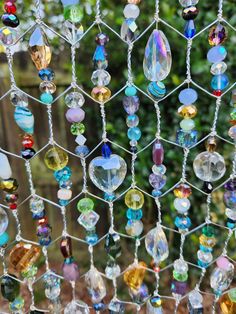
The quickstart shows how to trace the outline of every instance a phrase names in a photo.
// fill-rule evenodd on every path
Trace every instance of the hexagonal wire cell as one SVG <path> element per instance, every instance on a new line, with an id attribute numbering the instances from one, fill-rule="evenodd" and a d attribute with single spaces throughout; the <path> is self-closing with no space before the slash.
<path id="1" fill-rule="evenodd" d="M 186 244 L 200 235 L 200 231 L 205 225 L 210 224 L 216 227 L 218 237 L 223 237 L 223 247 L 217 247 L 214 256 L 206 270 L 197 265 L 196 261 L 198 244 L 187 248 L 193 253 L 193 259 L 187 262 L 190 268 L 191 282 L 191 290 L 198 289 L 204 295 L 204 299 L 211 298 L 212 305 L 206 304 L 209 312 L 215 313 L 218 299 L 209 289 L 201 291 L 201 285 L 210 276 L 208 269 L 212 267 L 217 257 L 223 254 L 227 256 L 227 245 L 232 240 L 233 230 L 215 221 L 217 209 L 211 210 L 213 198 L 217 204 L 218 191 L 222 195 L 221 187 L 236 174 L 236 155 L 233 156 L 232 168 L 214 189 L 211 194 L 204 192 L 191 176 L 189 160 L 194 156 L 203 142 L 212 135 L 218 138 L 220 142 L 231 147 L 235 144 L 217 133 L 217 124 L 223 98 L 234 88 L 235 82 L 220 96 L 215 96 L 202 86 L 200 81 L 193 79 L 191 71 L 191 56 L 194 56 L 194 44 L 214 25 L 219 22 L 226 24 L 234 35 L 236 30 L 223 16 L 223 0 L 219 0 L 218 12 L 217 17 L 209 18 L 210 24 L 205 25 L 190 39 L 185 37 L 172 22 L 172 18 L 163 16 L 157 0 L 152 13 L 154 17 L 150 24 L 146 24 L 139 36 L 132 43 L 126 43 L 117 32 L 116 25 L 110 26 L 106 21 L 103 10 L 103 4 L 100 0 L 96 1 L 94 21 L 76 43 L 72 43 L 53 22 L 45 22 L 45 18 L 42 13 L 43 6 L 40 0 L 34 2 L 35 21 L 30 21 L 28 26 L 22 28 L 21 33 L 17 40 L 16 45 L 30 34 L 36 26 L 40 25 L 48 34 L 61 40 L 60 44 L 70 53 L 71 63 L 71 81 L 67 83 L 54 99 L 52 105 L 47 105 L 43 111 L 43 115 L 47 110 L 48 130 L 48 140 L 38 143 L 39 149 L 35 155 L 30 161 L 26 161 L 14 151 L 8 151 L 3 147 L 0 151 L 25 164 L 30 192 L 21 199 L 19 205 L 19 211 L 12 211 L 18 230 L 12 234 L 13 239 L 6 249 L 1 250 L 4 277 L 8 271 L 8 255 L 13 245 L 20 240 L 30 244 L 37 245 L 36 239 L 27 234 L 27 223 L 20 222 L 24 219 L 28 221 L 24 212 L 31 196 L 37 196 L 45 202 L 50 221 L 50 211 L 56 211 L 60 216 L 59 224 L 62 228 L 57 228 L 49 247 L 43 246 L 40 271 L 33 283 L 20 281 L 25 287 L 23 292 L 27 299 L 25 303 L 26 312 L 37 309 L 47 312 L 51 306 L 38 301 L 39 295 L 42 291 L 43 276 L 51 271 L 55 270 L 59 279 L 63 281 L 60 271 L 53 258 L 59 242 L 63 236 L 68 235 L 72 237 L 76 260 L 83 258 L 81 275 L 76 285 L 72 283 L 71 296 L 55 306 L 62 311 L 71 298 L 77 299 L 77 295 L 88 303 L 90 309 L 91 303 L 85 294 L 81 295 L 81 287 L 85 287 L 84 278 L 90 266 L 95 265 L 106 282 L 109 292 L 107 303 L 114 297 L 121 300 L 127 307 L 127 311 L 144 313 L 145 304 L 139 304 L 131 300 L 128 294 L 119 293 L 124 289 L 123 275 L 133 261 L 143 260 L 148 263 L 150 262 L 143 250 L 145 237 L 150 228 L 145 226 L 145 233 L 139 240 L 117 231 L 120 222 L 125 223 L 117 211 L 124 203 L 123 197 L 130 188 L 136 188 L 144 193 L 149 204 L 156 208 L 156 216 L 150 220 L 153 227 L 157 219 L 168 236 L 169 243 L 179 246 L 178 252 L 171 252 L 168 262 L 164 263 L 161 269 L 147 268 L 146 280 L 152 291 L 159 291 L 161 298 L 169 300 L 170 306 L 163 305 L 164 309 L 176 313 L 183 302 L 185 310 L 187 294 L 180 298 L 174 298 L 166 288 L 166 276 L 170 277 L 174 260 L 179 256 L 183 259 Z M 135 81 L 136 68 L 132 68 L 135 49 L 144 39 L 149 31 L 154 28 L 156 24 L 170 35 L 174 32 L 178 35 L 179 41 L 186 42 L 186 79 L 177 83 L 169 93 L 158 101 L 154 101 L 143 89 L 144 84 Z M 78 45 L 85 41 L 90 32 L 94 33 L 97 28 L 106 30 L 111 38 L 121 42 L 120 50 L 127 50 L 127 83 L 123 82 L 120 87 L 115 86 L 116 91 L 108 101 L 100 102 L 91 97 L 89 92 L 79 84 L 76 69 L 76 53 Z M 200 93 L 202 98 L 207 98 L 209 102 L 215 102 L 215 108 L 210 113 L 212 119 L 207 121 L 210 125 L 210 130 L 194 145 L 188 148 L 183 148 L 173 140 L 171 133 L 169 139 L 161 135 L 163 117 L 167 112 L 164 108 L 164 104 L 168 105 L 169 97 L 175 97 L 177 92 L 186 85 L 195 87 Z M 99 141 L 85 158 L 78 157 L 73 151 L 71 145 L 65 148 L 63 142 L 59 142 L 64 134 L 59 132 L 56 124 L 53 120 L 56 114 L 54 108 L 59 106 L 63 97 L 71 90 L 77 90 L 83 94 L 90 105 L 97 105 L 100 109 L 101 122 L 96 127 L 100 130 Z M 124 90 L 130 84 L 134 85 L 147 105 L 149 110 L 154 109 L 156 122 L 152 124 L 153 134 L 146 137 L 137 153 L 132 152 L 110 133 L 108 124 L 112 114 L 112 104 L 118 100 Z M 98 155 L 97 151 L 104 142 L 109 142 L 125 159 L 130 161 L 129 170 L 130 175 L 120 193 L 112 202 L 104 200 L 88 179 L 87 167 L 91 157 Z M 175 179 L 175 184 L 171 186 L 158 198 L 153 197 L 144 184 L 136 180 L 138 172 L 138 159 L 151 154 L 150 148 L 157 138 L 161 140 L 167 151 L 174 151 L 178 156 L 183 151 L 180 170 Z M 73 164 L 73 169 L 81 178 L 74 183 L 73 198 L 67 206 L 60 206 L 54 196 L 43 190 L 38 191 L 37 185 L 34 186 L 35 177 L 39 180 L 48 180 L 41 167 L 40 160 L 44 151 L 53 145 L 60 148 L 69 154 Z M 171 193 L 180 182 L 185 182 L 191 186 L 202 202 L 201 210 L 205 212 L 205 221 L 196 220 L 194 226 L 187 233 L 183 234 L 176 230 L 169 220 L 162 219 L 163 208 L 170 207 L 173 200 Z M 99 231 L 100 238 L 94 247 L 87 245 L 83 238 L 83 234 L 78 226 L 72 224 L 68 227 L 68 221 L 76 219 L 78 214 L 74 212 L 75 204 L 85 193 L 96 200 L 96 209 L 107 225 Z M 100 258 L 106 236 L 109 234 L 109 226 L 121 236 L 121 244 L 126 253 L 125 261 L 122 265 L 121 273 L 115 280 L 109 280 L 104 272 L 106 262 Z M 13 90 L 20 90 L 28 96 L 32 102 L 33 106 L 43 103 L 32 94 L 30 88 L 26 89 L 17 87 L 13 65 L 13 55 L 11 47 L 6 49 L 11 85 L 9 90 L 0 97 L 1 102 L 6 106 L 6 99 Z M 63 284 L 62 295 L 68 295 L 68 283 Z M 167 153 L 167 165 L 171 163 L 172 155 Z M 173 207 L 170 211 L 170 217 L 174 220 Z M 99 108 L 93 110 L 98 115 Z M 175 236 L 180 238 L 173 243 Z M 7 210 L 7 205 L 0 205 Z M 82 188 L 78 187 L 82 180 Z M 148 175 L 143 171 L 142 176 Z M 81 163 L 81 168 L 76 167 Z M 228 256 L 231 262 L 235 262 Z M 63 125 L 63 129 L 68 126 Z M 1 306 L 5 309 L 5 304 Z"/>

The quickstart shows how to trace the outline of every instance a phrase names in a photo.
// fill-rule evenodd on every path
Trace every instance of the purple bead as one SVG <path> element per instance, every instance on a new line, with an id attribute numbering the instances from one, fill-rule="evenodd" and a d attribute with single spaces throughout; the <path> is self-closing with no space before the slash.
<path id="1" fill-rule="evenodd" d="M 172 293 L 178 294 L 183 296 L 186 292 L 187 288 L 187 282 L 182 282 L 175 280 L 172 281 L 171 289 Z"/>
<path id="2" fill-rule="evenodd" d="M 153 160 L 153 161 L 157 166 L 162 164 L 163 163 L 164 155 L 164 149 L 162 145 L 159 141 L 156 141 L 153 146 L 152 154 Z"/>
<path id="3" fill-rule="evenodd" d="M 39 227 L 38 225 L 37 231 L 37 235 L 40 236 L 48 236 L 50 234 L 50 230 L 51 231 L 49 226 L 47 225 L 40 225 Z"/>
<path id="4" fill-rule="evenodd" d="M 231 191 L 235 191 L 236 189 L 236 178 L 234 179 L 232 179 L 227 182 L 224 186 L 225 189 Z"/>
<path id="5" fill-rule="evenodd" d="M 227 52 L 225 48 L 225 47 L 219 45 L 212 48 L 208 51 L 207 58 L 209 62 L 214 63 L 223 61 L 226 57 L 227 56 Z"/>
<path id="6" fill-rule="evenodd" d="M 139 107 L 139 100 L 138 96 L 124 96 L 123 99 L 123 106 L 127 114 L 131 115 L 138 111 Z"/>
<path id="7" fill-rule="evenodd" d="M 72 281 L 76 281 L 79 277 L 79 272 L 77 264 L 74 262 L 73 262 L 69 264 L 65 263 L 64 262 L 62 270 L 63 272 L 63 277 L 66 279 L 64 280 Z"/>
<path id="8" fill-rule="evenodd" d="M 109 37 L 105 34 L 103 33 L 99 33 L 96 37 L 96 38 L 95 40 L 97 44 L 102 46 L 106 45 L 109 41 Z"/>
<path id="9" fill-rule="evenodd" d="M 226 191 L 224 194 L 224 202 L 226 206 L 233 210 L 236 210 L 236 191 Z"/>
<path id="10" fill-rule="evenodd" d="M 72 123 L 79 122 L 83 121 L 85 117 L 85 111 L 80 108 L 69 108 L 71 109 L 67 110 L 66 114 L 66 118 L 68 121 L 68 122 Z"/>
<path id="11" fill-rule="evenodd" d="M 165 186 L 166 182 L 166 177 L 160 176 L 153 173 L 151 174 L 150 174 L 149 178 L 149 182 L 154 189 L 159 190 L 163 188 Z"/>

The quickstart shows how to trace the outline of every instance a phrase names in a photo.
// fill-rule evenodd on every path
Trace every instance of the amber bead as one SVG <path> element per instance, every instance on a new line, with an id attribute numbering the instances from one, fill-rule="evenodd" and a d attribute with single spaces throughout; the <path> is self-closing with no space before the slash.
<path id="1" fill-rule="evenodd" d="M 193 118 L 195 117 L 197 113 L 197 109 L 196 106 L 192 105 L 184 105 L 178 108 L 178 114 L 184 118 Z"/>
<path id="2" fill-rule="evenodd" d="M 199 239 L 200 244 L 203 246 L 210 248 L 214 247 L 216 243 L 216 241 L 215 237 L 208 237 L 203 234 L 202 234 Z"/>
<path id="3" fill-rule="evenodd" d="M 210 152 L 214 152 L 216 149 L 217 145 L 216 138 L 212 136 L 211 136 L 207 139 L 206 144 L 206 149 Z"/>
<path id="4" fill-rule="evenodd" d="M 138 290 L 140 287 L 143 281 L 145 274 L 147 265 L 143 262 L 141 261 L 136 265 L 132 265 L 131 268 L 124 272 L 124 280 L 128 287 L 129 287 L 134 290 Z"/>
<path id="5" fill-rule="evenodd" d="M 189 185 L 185 184 L 181 184 L 177 186 L 174 190 L 174 195 L 178 198 L 188 198 L 192 193 L 191 187 Z"/>
<path id="6" fill-rule="evenodd" d="M 229 297 L 228 293 L 225 294 L 221 297 L 219 301 L 220 307 L 221 310 L 223 314 L 235 314 L 236 312 L 236 302 L 233 302 Z"/>
<path id="7" fill-rule="evenodd" d="M 18 184 L 17 180 L 13 178 L 8 178 L 10 179 L 7 179 L 0 181 L 0 187 L 3 191 L 8 193 L 12 193 L 18 189 Z"/>
<path id="8" fill-rule="evenodd" d="M 108 100 L 111 96 L 111 91 L 106 87 L 94 87 L 91 93 L 91 96 L 97 101 L 102 103 Z"/>

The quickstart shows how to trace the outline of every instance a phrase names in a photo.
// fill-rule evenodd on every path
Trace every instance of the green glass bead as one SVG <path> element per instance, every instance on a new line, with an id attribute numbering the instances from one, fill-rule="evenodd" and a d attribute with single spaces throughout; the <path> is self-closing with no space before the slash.
<path id="1" fill-rule="evenodd" d="M 77 204 L 77 209 L 82 213 L 92 211 L 94 207 L 94 203 L 92 199 L 88 198 L 84 198 L 80 200 Z"/>
<path id="2" fill-rule="evenodd" d="M 230 116 L 232 120 L 236 120 L 236 107 L 230 114 Z"/>
<path id="3" fill-rule="evenodd" d="M 80 23 L 84 15 L 83 10 L 83 8 L 79 5 L 69 5 L 64 7 L 64 19 L 67 20 L 68 20 L 74 23 Z"/>
<path id="4" fill-rule="evenodd" d="M 81 123 L 75 122 L 77 123 L 74 123 L 72 124 L 70 129 L 72 134 L 75 135 L 83 134 L 85 131 L 85 125 Z"/>
<path id="5" fill-rule="evenodd" d="M 4 276 L 1 281 L 1 290 L 2 296 L 10 302 L 14 301 L 19 294 L 20 292 L 20 283 L 16 280 L 13 278 L 16 276 L 12 275 L 11 276 Z"/>
<path id="6" fill-rule="evenodd" d="M 215 231 L 214 227 L 207 225 L 202 228 L 202 232 L 205 236 L 210 237 L 214 237 L 215 235 Z"/>
<path id="7" fill-rule="evenodd" d="M 24 299 L 20 296 L 18 296 L 14 301 L 9 304 L 9 308 L 12 312 L 17 313 L 18 313 L 19 310 L 23 309 L 24 305 Z"/>
<path id="8" fill-rule="evenodd" d="M 27 279 L 35 277 L 38 271 L 38 268 L 36 266 L 32 265 L 29 266 L 29 267 L 21 272 L 21 275 L 25 278 L 29 278 Z"/>
<path id="9" fill-rule="evenodd" d="M 128 96 L 135 96 L 137 94 L 137 90 L 134 86 L 130 86 L 126 88 L 125 91 L 125 95 Z"/>
<path id="10" fill-rule="evenodd" d="M 174 270 L 173 273 L 173 277 L 178 281 L 184 282 L 187 281 L 188 277 L 188 273 L 187 272 L 182 274 L 177 272 Z"/>
<path id="11" fill-rule="evenodd" d="M 53 96 L 49 93 L 43 93 L 42 95 L 41 93 L 40 100 L 45 104 L 51 104 L 53 101 Z"/>
<path id="12" fill-rule="evenodd" d="M 228 295 L 230 299 L 232 302 L 236 302 L 236 288 L 232 288 L 234 289 L 229 290 Z"/>

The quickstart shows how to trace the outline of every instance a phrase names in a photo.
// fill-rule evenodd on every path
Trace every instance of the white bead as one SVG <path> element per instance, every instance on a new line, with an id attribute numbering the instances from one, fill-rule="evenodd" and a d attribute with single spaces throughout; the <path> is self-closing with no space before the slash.
<path id="1" fill-rule="evenodd" d="M 174 201 L 174 206 L 177 211 L 181 214 L 185 214 L 189 209 L 191 205 L 190 201 L 186 198 L 176 198 Z"/>
<path id="2" fill-rule="evenodd" d="M 188 270 L 188 264 L 182 259 L 177 259 L 176 261 L 175 259 L 174 266 L 174 270 L 179 273 L 182 274 L 186 273 Z"/>
<path id="3" fill-rule="evenodd" d="M 80 134 L 76 137 L 75 141 L 77 144 L 81 146 L 84 145 L 87 139 L 81 134 Z"/>
<path id="4" fill-rule="evenodd" d="M 139 16 L 140 12 L 140 10 L 138 6 L 134 4 L 127 4 L 124 9 L 123 13 L 124 13 L 125 18 L 131 18 L 135 19 Z"/>
<path id="5" fill-rule="evenodd" d="M 0 178 L 4 179 L 8 179 L 12 176 L 12 172 L 10 164 L 8 158 L 5 154 L 1 153 L 0 154 Z"/>
<path id="6" fill-rule="evenodd" d="M 60 189 L 59 191 L 58 189 L 57 195 L 58 199 L 63 200 L 67 200 L 71 199 L 72 195 L 72 191 L 67 189 Z"/>
<path id="7" fill-rule="evenodd" d="M 189 131 L 193 129 L 195 126 L 195 124 L 193 120 L 191 119 L 183 119 L 180 123 L 180 127 L 185 131 Z"/>

